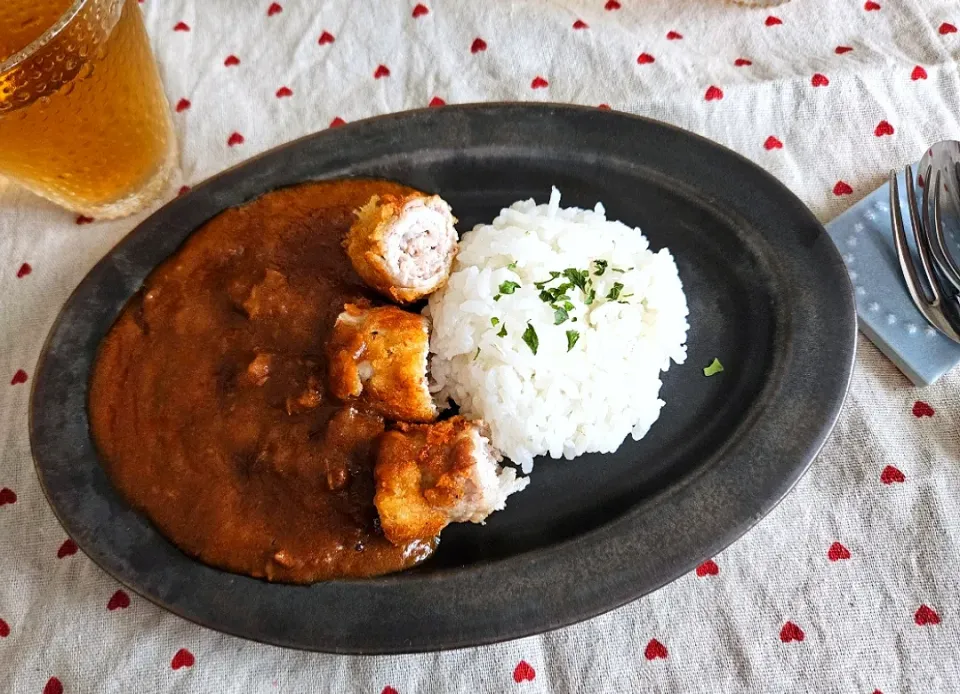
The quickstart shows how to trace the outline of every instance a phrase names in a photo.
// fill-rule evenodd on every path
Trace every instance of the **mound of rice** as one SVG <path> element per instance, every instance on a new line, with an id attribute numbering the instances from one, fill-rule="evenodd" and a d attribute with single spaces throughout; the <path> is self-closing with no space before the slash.
<path id="1" fill-rule="evenodd" d="M 503 210 L 491 225 L 480 225 L 464 236 L 447 286 L 430 297 L 426 312 L 434 322 L 430 345 L 433 388 L 440 400 L 453 399 L 468 418 L 481 418 L 489 424 L 492 444 L 529 473 L 536 455 L 571 458 L 586 452 L 613 452 L 629 434 L 640 440 L 656 420 L 662 406 L 660 372 L 686 359 L 687 303 L 674 259 L 666 248 L 654 253 L 640 231 L 607 219 L 601 203 L 592 210 L 560 207 L 560 194 L 554 187 L 548 205 L 537 205 L 531 200 L 518 202 Z"/>

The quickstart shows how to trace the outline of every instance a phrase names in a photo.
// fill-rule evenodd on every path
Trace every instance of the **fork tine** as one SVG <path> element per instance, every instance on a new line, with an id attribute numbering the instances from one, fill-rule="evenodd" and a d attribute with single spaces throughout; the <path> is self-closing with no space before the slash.
<path id="1" fill-rule="evenodd" d="M 923 223 L 918 209 L 913 181 L 912 168 L 907 166 L 906 191 L 914 241 L 920 261 L 923 274 L 923 282 L 922 286 L 925 296 L 932 305 L 937 306 L 942 302 L 936 278 L 934 276 L 930 258 L 929 245 L 926 238 L 925 230 L 929 221 L 928 204 L 928 193 L 932 183 L 929 177 L 933 167 L 928 167 L 925 172 L 925 183 L 922 202 L 923 208 Z M 907 247 L 908 257 L 912 257 L 909 252 Z M 936 179 L 939 181 L 939 171 Z"/>
<path id="2" fill-rule="evenodd" d="M 931 163 L 922 173 L 925 184 L 922 188 L 922 198 L 921 207 L 923 212 L 922 219 L 922 229 L 929 229 L 931 221 L 929 211 L 930 198 L 929 194 L 931 187 L 936 191 L 936 187 L 933 183 L 933 168 Z"/>
<path id="3" fill-rule="evenodd" d="M 938 185 L 935 191 L 933 205 L 933 225 L 926 229 L 933 252 L 933 257 L 942 274 L 956 289 L 960 292 L 960 270 L 953 258 L 947 250 L 942 221 L 941 200 L 941 189 Z"/>
<path id="4" fill-rule="evenodd" d="M 900 205 L 900 200 L 896 170 L 892 170 L 890 174 L 890 210 L 895 249 L 902 273 L 907 285 L 908 291 L 917 308 L 926 318 L 928 315 L 928 299 L 922 290 L 922 286 L 913 263 L 906 237 Z M 913 174 L 911 166 L 906 166 L 906 181 L 911 180 Z M 911 207 L 911 217 L 913 217 L 913 211 Z"/>

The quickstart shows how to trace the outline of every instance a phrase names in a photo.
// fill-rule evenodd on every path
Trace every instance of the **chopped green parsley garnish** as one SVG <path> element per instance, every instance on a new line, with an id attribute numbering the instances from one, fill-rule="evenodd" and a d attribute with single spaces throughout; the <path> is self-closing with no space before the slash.
<path id="1" fill-rule="evenodd" d="M 704 375 L 708 377 L 724 371 L 724 367 L 717 358 L 713 358 L 715 359 L 706 367 L 703 370 Z"/>
<path id="2" fill-rule="evenodd" d="M 555 309 L 554 319 L 555 317 L 555 325 L 559 325 L 569 319 L 568 311 L 563 307 L 559 307 Z"/>
<path id="3" fill-rule="evenodd" d="M 527 323 L 527 327 L 522 336 L 522 338 L 535 356 L 537 353 L 539 344 L 539 340 L 536 331 L 530 323 Z"/>
<path id="4" fill-rule="evenodd" d="M 511 270 L 515 270 L 517 267 L 517 262 L 510 262 L 507 267 Z"/>
<path id="5" fill-rule="evenodd" d="M 516 282 L 507 280 L 501 283 L 499 287 L 500 294 L 504 294 L 509 295 L 514 293 L 521 285 Z"/>
<path id="6" fill-rule="evenodd" d="M 576 287 L 582 291 L 587 292 L 586 285 L 590 280 L 588 270 L 580 270 L 573 268 L 568 268 L 563 271 L 563 275 Z"/>
<path id="7" fill-rule="evenodd" d="M 578 331 L 571 330 L 566 331 L 567 343 L 568 347 L 567 352 L 571 351 L 579 339 L 580 335 Z"/>
<path id="8" fill-rule="evenodd" d="M 569 283 L 563 283 L 557 287 L 544 289 L 540 291 L 539 298 L 545 303 L 554 304 L 563 301 L 569 301 L 570 297 L 565 292 L 573 286 Z"/>
<path id="9" fill-rule="evenodd" d="M 495 327 L 495 326 L 499 324 L 499 318 L 495 317 L 491 317 L 491 326 Z"/>
<path id="10" fill-rule="evenodd" d="M 550 279 L 535 283 L 536 288 L 541 290 L 548 284 L 559 277 L 561 273 L 554 271 L 550 271 Z"/>
<path id="11" fill-rule="evenodd" d="M 621 282 L 615 282 L 613 286 L 610 290 L 606 297 L 609 300 L 613 301 L 617 301 L 624 286 Z"/>
<path id="12" fill-rule="evenodd" d="M 591 288 L 587 293 L 584 302 L 586 305 L 590 305 L 594 302 L 596 294 L 595 289 Z"/>
<path id="13" fill-rule="evenodd" d="M 476 351 L 475 355 L 473 359 L 475 360 L 479 357 L 481 349 L 479 346 Z"/>
<path id="14" fill-rule="evenodd" d="M 611 271 L 617 273 L 624 274 L 626 271 L 622 269 L 618 268 L 611 268 Z"/>
<path id="15" fill-rule="evenodd" d="M 507 329 L 505 323 L 501 328 L 497 335 L 499 337 L 503 337 L 507 336 Z"/>
<path id="16" fill-rule="evenodd" d="M 605 260 L 595 260 L 594 263 L 596 267 L 593 273 L 597 276 L 602 276 L 607 268 L 609 262 Z"/>

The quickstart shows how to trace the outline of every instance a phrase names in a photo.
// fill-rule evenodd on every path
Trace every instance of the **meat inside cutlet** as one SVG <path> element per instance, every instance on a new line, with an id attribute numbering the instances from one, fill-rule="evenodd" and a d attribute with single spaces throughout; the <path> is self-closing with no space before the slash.
<path id="1" fill-rule="evenodd" d="M 357 218 L 344 240 L 344 246 L 354 268 L 367 284 L 395 302 L 404 303 L 415 302 L 440 288 L 447 281 L 458 246 L 458 240 L 450 205 L 439 196 L 415 193 L 403 196 L 388 194 L 374 196 L 357 211 Z"/>

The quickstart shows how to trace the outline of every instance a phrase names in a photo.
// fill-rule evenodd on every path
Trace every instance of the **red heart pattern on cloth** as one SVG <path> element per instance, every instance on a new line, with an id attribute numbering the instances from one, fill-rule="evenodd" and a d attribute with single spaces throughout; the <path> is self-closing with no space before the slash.
<path id="1" fill-rule="evenodd" d="M 532 80 L 531 85 L 531 89 L 538 89 L 545 88 L 549 86 L 549 82 L 542 77 L 538 75 Z"/>
<path id="2" fill-rule="evenodd" d="M 195 662 L 195 657 L 190 651 L 184 648 L 181 648 L 176 652 L 171 661 L 171 668 L 174 670 L 178 670 L 182 668 L 188 668 L 193 666 Z"/>
<path id="3" fill-rule="evenodd" d="M 700 564 L 695 570 L 697 577 L 716 576 L 720 573 L 719 567 L 714 560 L 710 559 Z"/>
<path id="4" fill-rule="evenodd" d="M 824 75 L 820 73 L 815 73 L 811 79 L 811 83 L 813 87 L 819 87 L 828 86 L 830 83 L 828 78 Z"/>
<path id="5" fill-rule="evenodd" d="M 22 384 L 27 382 L 28 378 L 28 374 L 22 369 L 18 369 L 14 374 L 10 382 L 11 385 L 17 385 Z"/>
<path id="6" fill-rule="evenodd" d="M 338 116 L 337 115 L 330 123 L 328 127 L 333 128 L 341 126 L 346 124 L 345 120 Z"/>
<path id="7" fill-rule="evenodd" d="M 672 30 L 667 33 L 666 38 L 669 40 L 679 40 L 683 39 L 683 35 L 675 31 Z"/>
<path id="8" fill-rule="evenodd" d="M 43 694 L 63 694 L 64 690 L 62 682 L 56 677 L 51 677 L 44 686 Z"/>
<path id="9" fill-rule="evenodd" d="M 805 634 L 801 628 L 793 622 L 787 621 L 780 630 L 779 638 L 784 643 L 788 643 L 794 641 L 802 642 L 805 638 Z"/>
<path id="10" fill-rule="evenodd" d="M 191 187 L 186 185 L 182 185 L 178 191 L 177 196 L 181 196 L 185 194 L 191 190 Z"/>
<path id="11" fill-rule="evenodd" d="M 894 128 L 889 122 L 885 120 L 881 120 L 876 127 L 874 132 L 875 136 L 879 137 L 893 135 L 895 132 Z"/>
<path id="12" fill-rule="evenodd" d="M 897 468 L 888 464 L 881 472 L 880 479 L 883 484 L 888 485 L 895 483 L 901 483 L 905 482 L 905 475 Z"/>
<path id="13" fill-rule="evenodd" d="M 602 103 L 597 106 L 598 109 L 603 110 L 611 110 L 611 108 L 608 104 L 604 103 Z"/>
<path id="14" fill-rule="evenodd" d="M 666 56 L 662 51 L 672 50 L 676 48 L 684 48 L 687 42 L 683 42 L 679 45 L 666 47 L 662 46 L 658 49 L 655 41 L 652 43 L 641 43 L 640 45 L 645 47 L 649 50 L 658 50 L 660 53 L 661 65 L 656 68 L 651 72 L 647 71 L 650 75 L 655 76 L 661 73 L 661 67 L 668 67 L 673 56 Z M 939 614 L 934 610 L 926 605 L 922 605 L 916 611 L 914 618 L 918 626 L 935 624 L 939 624 L 941 618 Z M 647 645 L 644 652 L 647 660 L 654 660 L 658 658 L 669 659 L 669 651 L 664 645 L 655 639 L 651 639 Z M 117 590 L 106 603 L 108 611 L 121 611 L 127 608 L 130 604 L 131 600 L 129 595 L 125 592 L 121 590 Z M 433 18 L 430 8 L 423 4 L 417 4 L 412 10 L 412 18 L 417 19 L 423 17 L 431 32 L 435 22 L 445 18 L 443 11 L 437 18 Z M 759 139 L 762 135 L 762 129 L 758 132 L 754 131 L 751 137 L 754 138 L 751 146 L 755 148 L 756 142 L 762 142 L 765 150 L 769 152 L 778 149 L 784 149 L 784 143 L 774 135 L 770 135 L 763 142 Z M 905 475 L 895 467 L 887 465 L 883 470 L 880 476 L 883 484 L 888 485 L 905 482 Z M 851 553 L 845 546 L 838 542 L 833 542 L 829 547 L 827 553 L 828 559 L 833 562 L 851 559 Z M 696 574 L 699 578 L 705 578 L 709 581 L 709 576 L 718 576 L 719 572 L 719 568 L 715 561 L 711 559 L 704 562 L 695 568 Z M 918 401 L 913 404 L 912 411 L 915 417 L 922 419 L 924 417 L 934 417 L 935 413 L 933 409 L 929 404 Z M 57 553 L 58 558 L 62 558 L 74 554 L 78 551 L 75 543 L 71 540 L 66 540 Z M 895 130 L 889 122 L 885 121 L 880 121 L 882 122 L 876 126 L 875 133 L 876 138 L 895 134 Z M 929 80 L 928 73 L 922 65 L 916 65 L 909 74 L 912 81 Z M 856 539 L 852 540 L 847 537 L 844 538 L 850 541 L 858 550 L 858 562 L 854 563 L 850 562 L 848 566 L 840 567 L 831 567 L 834 571 L 855 568 L 855 564 L 860 563 L 861 556 L 866 556 L 867 549 L 861 549 L 860 545 L 856 544 Z M 16 495 L 11 489 L 3 488 L 0 491 L 0 506 L 13 503 L 17 500 Z M 447 103 L 440 96 L 426 97 L 429 92 L 421 93 L 418 99 L 421 103 L 426 98 L 430 98 L 429 106 L 434 107 L 444 106 Z M 531 665 L 523 661 L 515 667 L 514 676 L 516 680 L 516 672 L 521 671 L 521 667 L 529 668 L 530 676 L 517 680 L 518 683 L 534 680 L 535 674 Z M 750 30 L 762 37 L 763 28 L 758 20 L 765 15 L 758 13 L 747 23 L 751 24 Z M 849 195 L 853 193 L 853 189 L 843 181 L 839 181 L 834 188 L 834 195 Z M 190 99 L 182 98 L 174 104 L 176 113 L 182 113 L 191 109 L 192 105 Z M 790 641 L 804 641 L 805 636 L 802 629 L 788 621 L 781 630 L 781 638 L 783 641 L 783 633 L 787 626 L 794 626 L 799 633 L 798 638 L 795 634 L 792 639 L 784 640 L 784 644 Z M 641 53 L 637 58 L 637 65 L 643 65 L 652 64 L 658 61 L 651 53 Z M 48 694 L 48 689 L 52 686 L 59 689 L 49 689 L 52 694 L 58 691 L 63 692 L 63 686 L 59 679 L 52 677 L 44 689 L 44 693 Z M 555 73 L 551 72 L 551 80 L 555 82 L 553 91 L 557 91 L 562 87 L 567 86 L 564 81 L 561 73 L 559 70 Z M 236 71 L 234 74 L 251 71 L 260 56 L 253 56 L 248 53 L 244 54 L 248 56 L 243 60 L 250 64 L 244 64 L 245 71 Z M 592 36 L 599 36 L 599 32 L 605 31 L 607 22 L 602 22 L 596 29 L 578 37 L 584 40 L 592 40 Z M 202 28 L 196 37 L 182 37 L 186 40 L 191 40 L 200 39 L 209 29 L 208 24 L 200 19 L 192 18 Z M 768 59 L 762 54 L 758 54 L 758 58 L 762 73 L 775 69 L 775 65 L 769 63 Z M 334 36 L 328 31 L 324 31 L 320 36 L 318 40 L 319 45 L 333 44 L 336 40 Z M 486 51 L 487 45 L 484 40 L 477 38 L 471 46 L 471 53 L 476 53 Z M 497 43 L 497 34 L 491 29 L 482 28 L 486 31 L 489 30 L 490 34 L 494 39 L 494 54 L 492 54 L 491 59 L 498 58 L 502 45 Z M 27 382 L 27 373 L 19 369 L 10 384 L 14 385 Z M 17 278 L 23 278 L 30 274 L 33 270 L 29 263 L 24 263 L 16 273 Z M 288 86 L 281 86 L 276 92 L 277 99 L 293 96 L 293 92 Z M 198 116 L 211 100 L 202 94 L 196 97 L 202 99 L 197 105 L 197 109 L 193 109 Z M 590 29 L 590 25 L 581 19 L 576 19 L 572 25 L 572 29 L 581 31 Z M 178 666 L 171 660 L 171 668 L 176 669 L 184 667 L 188 668 L 195 664 L 193 654 L 185 649 L 180 649 L 190 655 L 190 663 L 183 663 Z M 940 26 L 939 33 L 943 35 L 951 34 L 956 32 L 956 28 L 951 24 L 944 23 Z M 272 3 L 267 11 L 267 16 L 270 17 L 282 12 L 283 8 L 277 3 Z M 763 23 L 768 27 L 782 25 L 784 22 L 777 17 L 769 16 Z M 45 277 L 50 274 L 48 265 L 34 257 L 27 256 L 34 262 L 38 262 L 41 269 L 41 274 Z M 739 68 L 753 65 L 753 61 L 747 58 L 738 58 L 732 63 Z M 297 102 L 302 100 L 306 93 L 301 93 L 305 87 L 302 82 L 298 82 L 297 99 L 289 104 L 292 107 Z M 0 619 L 0 637 L 6 638 L 10 632 L 10 628 L 8 624 Z M 874 11 L 879 11 L 881 8 L 880 4 L 875 2 L 866 2 L 863 6 L 867 12 Z M 351 118 L 359 118 L 365 115 L 362 108 L 350 108 L 345 109 L 351 113 Z M 191 32 L 192 28 L 184 22 L 180 22 L 174 27 L 174 31 L 183 32 Z M 570 31 L 569 17 L 565 19 L 561 18 L 558 23 L 560 31 Z M 834 52 L 838 55 L 843 55 L 854 50 L 854 48 L 849 46 L 837 46 Z M 787 24 L 789 25 L 789 29 L 793 30 L 798 23 L 797 17 L 793 14 L 788 14 Z M 263 85 L 261 85 L 262 96 L 269 100 L 269 89 L 272 85 L 269 80 Z M 340 47 L 347 48 L 351 37 L 344 34 L 343 39 L 338 46 L 330 49 L 339 51 Z M 255 13 L 258 19 L 262 20 L 266 2 L 263 6 L 256 2 Z M 825 69 L 836 77 L 836 73 L 831 71 L 830 62 L 818 64 L 812 69 Z M 91 223 L 94 221 L 91 217 L 79 216 L 76 219 L 76 223 L 81 225 Z M 897 618 L 904 623 L 909 617 L 909 602 L 907 608 L 901 611 Z M 10 508 L 7 512 L 15 515 L 6 516 L 12 518 L 16 518 L 26 507 Z M 335 127 L 345 124 L 345 120 L 337 115 L 330 123 L 330 127 Z M 19 625 L 19 616 L 11 616 L 14 621 L 14 626 L 17 626 L 17 633 L 12 641 L 16 641 L 19 638 L 21 629 Z M 399 694 L 398 690 L 393 686 L 385 686 L 380 694 Z M 829 79 L 822 75 L 823 82 L 819 84 L 816 82 L 817 76 L 815 75 L 812 81 L 812 85 L 816 87 L 829 85 Z M 667 35 L 667 39 L 671 41 L 679 40 L 684 38 L 681 34 L 672 31 Z M 402 67 L 395 63 L 394 68 L 400 70 L 398 74 L 398 80 L 406 80 L 407 76 Z M 663 649 L 663 655 L 655 654 L 652 658 L 649 654 L 651 647 L 658 646 Z M 907 74 L 906 69 L 910 65 L 907 64 L 899 68 L 903 70 L 897 77 L 902 82 L 906 82 L 905 78 Z M 160 22 L 161 34 L 165 31 L 169 31 L 169 14 L 166 20 Z M 946 416 L 943 412 L 939 412 L 939 418 L 934 420 L 930 423 L 931 427 L 943 422 Z M 605 95 L 595 94 L 593 97 L 594 101 L 597 97 L 608 96 L 613 101 L 617 101 L 619 96 L 615 93 L 609 93 Z M 866 135 L 869 122 L 869 118 L 866 121 L 859 124 L 859 129 L 863 132 L 860 134 Z M 65 674 L 68 678 L 67 685 L 72 693 L 75 687 L 79 686 L 79 682 L 75 682 Z M 462 50 L 469 39 L 468 33 L 461 38 L 458 51 Z M 742 97 L 740 92 L 736 91 L 733 100 L 729 105 L 730 107 L 739 102 Z M 691 40 L 695 45 L 699 40 L 698 36 L 699 32 L 694 29 L 687 29 L 685 25 L 685 30 L 690 30 L 695 32 L 692 36 Z M 938 609 L 945 609 L 944 617 L 949 620 L 950 610 L 942 604 L 938 604 Z M 610 5 L 616 5 L 615 9 L 621 9 L 621 3 L 616 1 L 606 3 L 606 9 L 610 10 Z M 741 50 L 745 52 L 749 52 L 756 49 L 748 45 L 744 45 L 734 50 Z M 815 623 L 812 618 L 803 614 L 795 615 L 804 620 L 809 620 L 808 626 Z M 12 280 L 10 277 L 16 267 L 16 264 L 11 264 L 6 271 L 8 273 L 8 280 Z M 670 666 L 665 664 L 666 667 L 672 667 L 674 662 L 681 655 L 679 650 L 674 653 Z M 289 23 L 283 20 L 288 18 L 279 18 L 272 26 L 281 26 Z M 360 64 L 359 69 L 361 73 L 369 68 L 370 63 Z M 200 660 L 204 660 L 203 665 L 207 665 L 207 658 L 205 652 L 201 650 Z M 29 279 L 30 285 L 24 284 L 24 288 L 35 286 L 35 282 L 41 278 L 38 276 L 37 280 Z M 396 685 L 402 688 L 408 686 L 401 677 Z M 857 62 L 867 54 L 858 48 L 858 55 Z M 178 194 L 183 194 L 190 190 L 189 186 L 183 186 Z M 214 53 L 212 63 L 214 67 L 219 58 L 218 53 Z M 602 103 L 597 106 L 598 109 L 610 109 L 608 104 Z M 818 553 L 823 551 L 821 543 L 818 549 L 814 547 L 814 558 Z M 732 573 L 729 577 L 725 572 L 725 577 L 722 581 L 722 584 L 728 583 L 728 579 L 732 579 Z M 791 146 L 792 152 L 799 145 L 791 138 Z M 234 47 L 244 52 L 244 46 L 237 44 L 228 47 Z M 896 120 L 898 116 L 896 112 L 891 112 L 884 115 L 889 115 Z M 778 129 L 775 125 L 769 123 L 765 129 Z M 617 102 L 622 109 L 628 106 L 621 100 Z M 689 95 L 695 99 L 697 87 L 693 85 L 693 94 Z M 944 406 L 933 398 L 932 402 L 938 402 L 937 408 L 942 410 Z M 161 657 L 158 666 L 163 669 L 162 654 L 165 651 L 161 651 Z M 662 37 L 662 26 L 654 31 Z M 604 18 L 608 20 L 620 19 L 619 17 L 608 16 Z M 814 647 L 817 641 L 816 634 L 814 640 L 808 647 Z M 391 84 L 389 80 L 387 83 L 392 87 L 399 84 L 396 80 Z M 187 121 L 192 121 L 195 114 L 192 111 Z M 897 127 L 907 127 L 902 119 Z M 926 598 L 936 602 L 936 597 L 927 595 Z M 595 14 L 588 14 L 594 21 L 598 21 Z M 506 676 L 509 670 L 501 671 L 500 676 Z M 521 82 L 512 86 L 519 87 L 522 91 L 522 77 Z M 835 90 L 842 88 L 842 82 L 835 86 Z M 929 412 L 922 408 L 918 411 L 918 407 L 922 405 L 929 409 Z M 771 639 L 773 634 L 771 629 L 766 638 Z M 236 57 L 236 62 L 231 65 L 240 65 L 240 60 Z M 722 76 L 715 76 L 714 79 L 719 81 L 723 79 Z M 822 48 L 829 53 L 829 46 L 828 44 Z M 22 381 L 17 381 L 17 376 L 22 373 Z M 912 470 L 908 462 L 900 462 Z M 711 588 L 711 586 L 700 586 L 701 590 Z M 905 409 L 904 405 L 909 406 L 909 402 L 904 402 L 900 405 Z M 730 82 L 725 82 L 724 86 L 730 89 Z M 89 232 L 99 233 L 100 229 L 93 229 Z M 798 652 L 802 655 L 806 649 L 800 648 Z M 721 94 L 718 98 L 722 98 L 723 93 L 718 86 L 717 89 Z M 939 78 L 933 82 L 939 82 L 940 75 L 935 73 L 936 78 Z M 879 18 L 870 17 L 868 21 L 875 21 Z M 243 138 L 241 134 L 238 145 L 243 143 Z M 889 128 L 889 132 L 884 128 L 880 128 L 885 124 Z M 822 96 L 833 95 L 829 92 L 825 92 Z M 628 13 L 632 13 L 632 4 L 628 9 Z M 528 688 L 533 689 L 537 685 L 528 685 Z M 255 138 L 251 145 L 253 147 L 258 138 Z M 924 85 L 923 88 L 932 87 L 933 83 L 930 85 Z M 174 661 L 180 654 L 180 650 L 174 657 Z M 875 690 L 873 694 L 880 694 L 880 690 Z M 247 128 L 252 127 L 244 123 L 243 127 Z M 729 567 L 723 571 L 727 572 L 731 565 L 724 564 Z M 47 559 L 52 561 L 52 557 L 48 554 Z M 531 87 L 535 89 L 538 87 L 531 83 Z M 708 96 L 704 95 L 707 101 L 711 100 Z M 819 554 L 820 560 L 822 564 L 822 554 Z M 53 546 L 49 546 L 46 551 L 48 552 Z M 39 681 L 33 685 L 39 687 Z M 405 21 L 412 21 L 404 16 Z M 538 68 L 536 66 L 530 71 L 534 71 Z M 236 143 L 229 142 L 230 147 Z M 10 259 L 14 261 L 23 257 Z M 503 664 L 508 668 L 509 662 Z M 545 681 L 543 676 L 540 677 L 541 681 Z M 938 26 L 934 23 L 930 25 L 934 27 Z M 191 93 L 192 97 L 196 96 L 196 93 Z M 339 26 L 336 23 L 329 26 Z M 906 413 L 901 412 L 901 418 Z M 7 498 L 8 493 L 13 498 Z M 721 105 L 725 109 L 728 105 Z M 672 641 L 673 644 L 679 648 L 676 643 Z M 840 63 L 839 59 L 833 62 Z M 223 131 L 229 132 L 225 127 Z M 64 218 L 69 221 L 69 216 Z M 202 672 L 202 667 L 197 669 Z M 340 106 L 335 108 L 347 108 Z M 939 633 L 945 633 L 941 629 Z M 889 15 L 889 12 L 882 14 Z M 625 12 L 619 15 L 624 16 Z M 918 423 L 917 427 L 923 424 Z M 401 14 L 405 10 L 400 10 Z M 308 40 L 310 35 L 306 35 Z M 946 44 L 947 40 L 942 40 Z M 725 59 L 729 61 L 729 56 Z M 8 480 L 8 484 L 13 482 Z M 721 583 L 716 583 L 718 587 Z M 117 619 L 122 619 L 118 615 Z M 774 621 L 772 626 L 776 626 Z M 787 646 L 782 647 L 787 650 Z M 369 80 L 368 75 L 365 79 Z M 404 7 L 410 7 L 405 4 Z M 370 73 L 364 73 L 366 76 Z M 199 673 L 193 673 L 194 676 Z M 859 1 L 863 4 L 863 0 Z M 293 19 L 292 15 L 289 19 Z M 543 80 L 545 84 L 547 80 Z M 331 117 L 327 114 L 327 118 Z M 771 160 L 776 161 L 772 157 Z M 848 171 L 847 175 L 851 175 Z M 725 561 L 733 561 L 729 559 Z M 923 595 L 922 591 L 919 595 Z M 735 51 L 732 54 L 736 55 Z M 274 10 L 275 7 L 279 9 Z"/>
<path id="15" fill-rule="evenodd" d="M 851 555 L 850 551 L 843 545 L 839 542 L 833 542 L 829 548 L 827 553 L 828 559 L 832 562 L 849 559 Z"/>
<path id="16" fill-rule="evenodd" d="M 241 62 L 239 58 L 235 55 L 231 54 L 224 61 L 224 66 L 229 67 L 239 65 Z"/>
<path id="17" fill-rule="evenodd" d="M 520 683 L 524 681 L 532 681 L 536 678 L 536 673 L 533 667 L 523 659 L 516 666 L 513 673 L 513 678 L 516 683 Z"/>
<path id="18" fill-rule="evenodd" d="M 604 6 L 604 9 L 608 11 L 613 11 L 621 9 L 621 4 L 616 0 L 608 0 Z"/>
<path id="19" fill-rule="evenodd" d="M 111 611 L 128 608 L 130 604 L 130 599 L 127 593 L 122 590 L 117 590 L 110 598 L 107 604 L 107 609 Z"/>
<path id="20" fill-rule="evenodd" d="M 243 135 L 238 132 L 233 132 L 229 137 L 227 141 L 227 145 L 231 147 L 239 145 L 245 142 Z"/>
<path id="21" fill-rule="evenodd" d="M 656 639 L 651 639 L 645 648 L 644 655 L 647 660 L 664 659 L 668 659 L 668 651 L 667 647 Z"/>
<path id="22" fill-rule="evenodd" d="M 833 189 L 833 194 L 836 196 L 840 196 L 849 195 L 853 193 L 853 189 L 849 184 L 844 181 L 840 180 L 835 185 Z"/>
<path id="23" fill-rule="evenodd" d="M 914 618 L 915 623 L 919 626 L 936 625 L 940 623 L 941 619 L 939 615 L 936 611 L 924 604 L 922 604 L 915 613 Z"/>
<path id="24" fill-rule="evenodd" d="M 711 85 L 706 91 L 704 98 L 707 101 L 722 100 L 724 96 L 723 91 L 719 87 Z"/>
<path id="25" fill-rule="evenodd" d="M 57 558 L 60 559 L 76 554 L 78 550 L 78 546 L 73 540 L 69 538 L 62 543 L 57 552 Z"/>
<path id="26" fill-rule="evenodd" d="M 375 79 L 379 79 L 390 76 L 390 71 L 388 67 L 380 63 L 376 69 L 373 75 Z"/>

